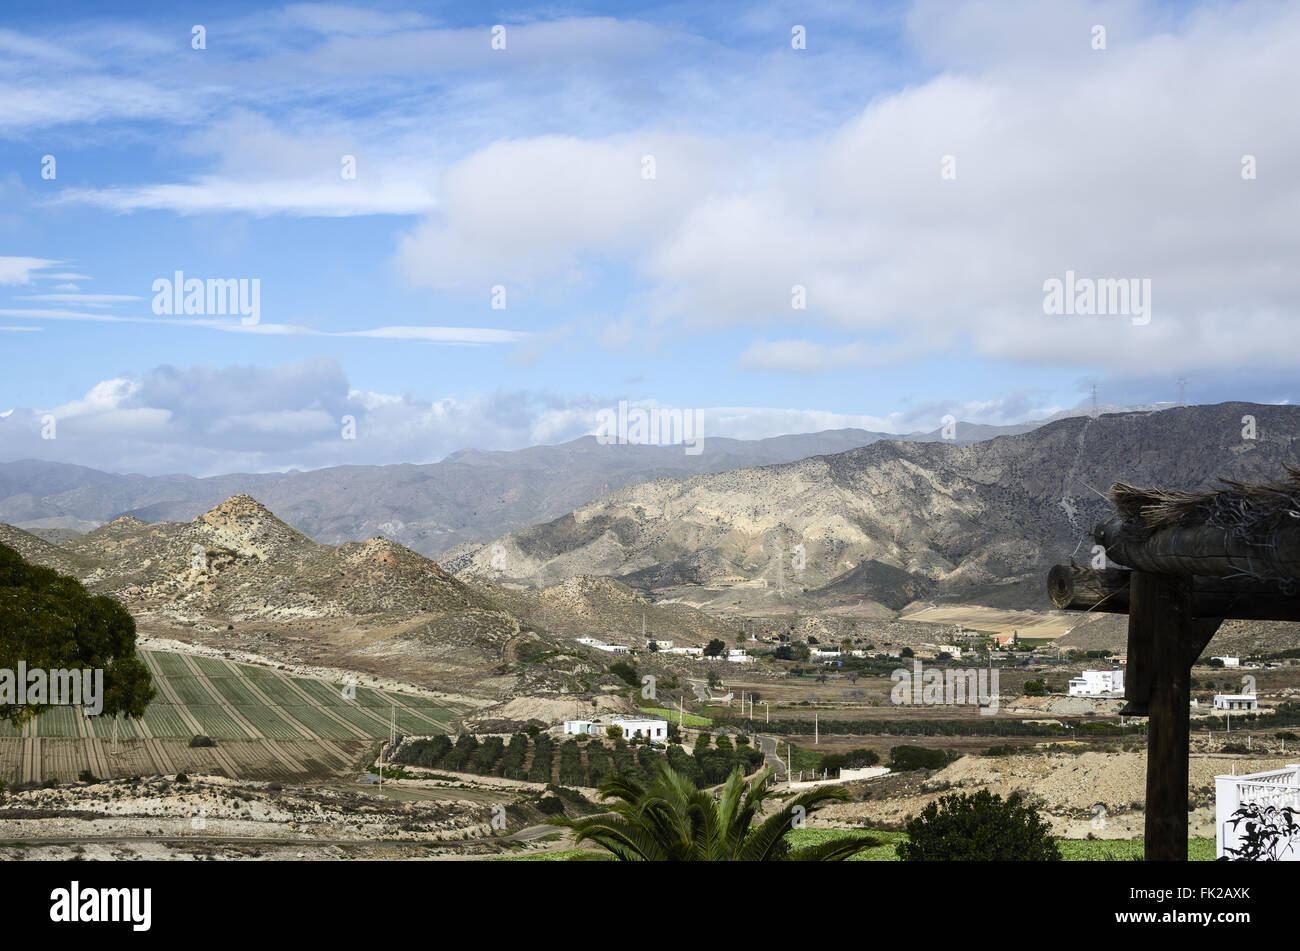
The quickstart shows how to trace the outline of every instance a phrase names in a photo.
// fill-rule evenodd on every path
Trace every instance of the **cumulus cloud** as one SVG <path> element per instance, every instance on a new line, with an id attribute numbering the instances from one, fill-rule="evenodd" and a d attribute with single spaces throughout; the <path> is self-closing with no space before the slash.
<path id="1" fill-rule="evenodd" d="M 109 470 L 160 474 L 181 471 L 197 475 L 318 468 L 332 465 L 434 462 L 461 448 L 508 450 L 572 440 L 598 431 L 601 410 L 616 410 L 620 397 L 589 395 L 566 397 L 526 390 L 498 391 L 464 399 L 428 399 L 356 389 L 336 360 L 322 357 L 269 368 L 246 366 L 158 366 L 136 377 L 116 377 L 95 383 L 82 397 L 53 407 L 17 407 L 0 419 L 0 459 L 39 458 Z M 948 411 L 975 422 L 1002 422 L 1025 407 L 1021 403 L 936 404 L 885 417 L 808 409 L 752 406 L 670 407 L 656 401 L 632 400 L 629 405 L 699 411 L 705 438 L 759 439 L 783 434 L 845 428 L 898 433 L 934 428 Z"/>
<path id="2" fill-rule="evenodd" d="M 1290 308 L 1300 289 L 1300 273 L 1289 264 L 1299 251 L 1300 181 L 1282 171 L 1300 164 L 1300 129 L 1287 116 L 1284 99 L 1263 92 L 1300 86 L 1300 8 L 1271 4 L 1210 5 L 1175 22 L 1136 4 L 922 4 L 909 16 L 910 38 L 924 57 L 945 67 L 931 78 L 875 99 L 852 118 L 820 136 L 790 144 L 764 139 L 763 162 L 736 163 L 738 139 L 712 140 L 688 152 L 687 179 L 675 187 L 646 189 L 632 174 L 640 141 L 542 137 L 499 144 L 469 156 L 443 176 L 440 208 L 404 239 L 398 257 L 412 277 L 447 287 L 468 274 L 478 283 L 504 276 L 561 282 L 592 261 L 614 259 L 643 278 L 644 322 L 676 322 L 679 334 L 796 324 L 848 339 L 758 341 L 738 355 L 741 368 L 810 371 L 937 353 L 1012 362 L 1167 372 L 1256 364 L 1276 370 L 1290 364 Z M 1044 313 L 1045 281 L 1086 278 L 1151 281 L 1151 322 L 1120 316 L 1055 316 Z M 1091 28 L 1099 22 L 1109 25 L 1107 49 L 1093 50 Z M 1244 155 L 1258 162 L 1258 178 L 1242 177 Z M 806 295 L 806 310 L 791 306 L 796 286 Z"/>

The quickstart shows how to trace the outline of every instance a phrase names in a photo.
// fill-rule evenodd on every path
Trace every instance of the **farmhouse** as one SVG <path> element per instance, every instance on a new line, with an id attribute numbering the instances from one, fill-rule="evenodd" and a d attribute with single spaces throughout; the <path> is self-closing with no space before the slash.
<path id="1" fill-rule="evenodd" d="M 563 726 L 565 735 L 603 735 L 610 726 L 621 727 L 623 737 L 630 738 L 636 736 L 648 737 L 653 742 L 664 742 L 667 737 L 667 719 L 653 717 L 630 717 L 617 715 L 604 718 L 565 720 Z"/>
<path id="2" fill-rule="evenodd" d="M 578 643 L 599 650 L 612 653 L 618 653 L 622 654 L 629 653 L 630 649 L 626 646 L 606 643 L 592 637 L 588 637 L 577 638 Z"/>
<path id="3" fill-rule="evenodd" d="M 1213 658 L 1211 659 L 1220 660 L 1224 667 L 1237 667 L 1240 665 L 1240 661 L 1238 657 L 1226 656 L 1222 656 Z"/>
<path id="4" fill-rule="evenodd" d="M 1219 710 L 1242 711 L 1255 711 L 1259 709 L 1257 697 L 1251 694 L 1240 694 L 1236 695 L 1224 694 L 1216 694 L 1213 703 L 1214 709 Z"/>
<path id="5" fill-rule="evenodd" d="M 1117 666 L 1109 670 L 1083 670 L 1080 677 L 1072 678 L 1068 685 L 1068 694 L 1072 696 L 1101 696 L 1109 694 L 1122 694 L 1124 690 L 1123 670 Z"/>

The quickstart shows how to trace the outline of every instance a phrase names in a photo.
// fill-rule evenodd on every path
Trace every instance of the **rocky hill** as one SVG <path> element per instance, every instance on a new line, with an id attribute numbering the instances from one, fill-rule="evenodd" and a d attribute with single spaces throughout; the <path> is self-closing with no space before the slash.
<path id="1" fill-rule="evenodd" d="M 1191 489 L 1207 486 L 1216 479 L 1276 477 L 1295 458 L 1300 429 L 1300 407 L 1229 403 L 1062 419 L 1031 432 L 963 446 L 936 443 L 881 441 L 850 451 L 783 464 L 677 479 L 661 479 L 614 492 L 555 520 L 508 535 L 460 558 L 459 575 L 549 587 L 574 574 L 621 577 L 648 590 L 675 585 L 782 584 L 796 586 L 805 595 L 822 587 L 830 604 L 848 594 L 888 604 L 922 594 L 943 598 L 979 597 L 1010 607 L 1043 607 L 1043 571 L 1058 560 L 1092 555 L 1084 533 L 1111 511 L 1102 494 L 1116 480 Z M 1254 417 L 1254 439 L 1242 436 L 1245 416 Z"/>
<path id="2" fill-rule="evenodd" d="M 382 537 L 336 547 L 319 544 L 291 527 L 250 496 L 237 495 L 188 522 L 151 524 L 129 516 L 117 518 L 65 546 L 56 546 L 9 526 L 0 525 L 0 539 L 30 560 L 75 575 L 94 593 L 112 595 L 132 612 L 142 633 L 257 653 L 282 662 L 373 673 L 422 686 L 497 698 L 504 692 L 550 689 L 561 685 L 584 665 L 514 671 L 510 662 L 511 645 L 522 636 L 546 640 L 478 588 L 465 585 L 422 556 Z"/>

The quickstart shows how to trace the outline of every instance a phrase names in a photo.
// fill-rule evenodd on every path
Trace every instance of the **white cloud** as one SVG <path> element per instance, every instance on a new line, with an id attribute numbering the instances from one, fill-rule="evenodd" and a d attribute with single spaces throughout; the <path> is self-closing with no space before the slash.
<path id="1" fill-rule="evenodd" d="M 47 259 L 27 257 L 0 256 L 0 285 L 17 285 L 30 283 L 34 276 L 42 276 L 33 272 L 47 268 L 62 262 Z"/>

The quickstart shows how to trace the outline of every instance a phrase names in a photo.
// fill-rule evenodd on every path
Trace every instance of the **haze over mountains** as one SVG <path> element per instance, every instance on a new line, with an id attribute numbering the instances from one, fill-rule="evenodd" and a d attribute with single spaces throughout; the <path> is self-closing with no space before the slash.
<path id="1" fill-rule="evenodd" d="M 1083 563 L 1093 554 L 1084 534 L 1112 511 L 1102 494 L 1115 480 L 1191 489 L 1205 486 L 1217 479 L 1276 478 L 1296 457 L 1300 407 L 1226 404 L 1064 419 L 1023 434 L 962 446 L 930 442 L 881 441 L 840 453 L 782 464 L 638 484 L 595 500 L 558 519 L 511 534 L 444 564 L 459 574 L 542 586 L 572 575 L 607 575 L 664 595 L 682 595 L 683 586 L 721 587 L 758 583 L 772 593 L 782 584 L 796 599 L 828 605 L 855 600 L 876 602 L 895 609 L 923 594 L 957 597 L 1008 607 L 1042 607 L 1045 568 L 1076 553 Z M 1254 418 L 1254 438 L 1243 437 L 1243 416 Z M 803 568 L 795 568 L 796 546 L 802 546 Z"/>
<path id="2" fill-rule="evenodd" d="M 147 522 L 188 521 L 235 494 L 250 494 L 316 541 L 331 545 L 383 535 L 433 558 L 465 542 L 482 542 L 559 516 L 596 497 L 638 482 L 786 462 L 866 445 L 882 439 L 922 441 L 942 439 L 942 431 L 899 436 L 853 428 L 752 440 L 705 437 L 701 454 L 688 456 L 680 445 L 601 445 L 591 436 L 561 444 L 506 451 L 462 450 L 433 465 L 340 466 L 304 472 L 237 474 L 200 478 L 185 475 L 151 476 L 108 473 L 79 466 L 30 460 L 0 464 L 0 520 L 61 541 L 125 514 Z M 1002 427 L 957 423 L 953 442 L 959 444 L 1034 428 L 1039 422 Z"/>

